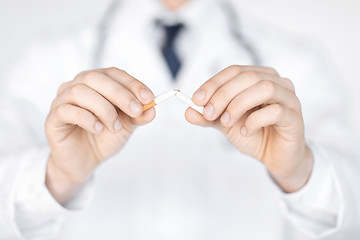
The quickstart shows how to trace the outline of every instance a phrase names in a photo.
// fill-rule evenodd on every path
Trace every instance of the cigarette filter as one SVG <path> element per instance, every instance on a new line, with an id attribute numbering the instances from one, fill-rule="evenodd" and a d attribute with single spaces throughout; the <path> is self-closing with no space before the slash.
<path id="1" fill-rule="evenodd" d="M 174 89 L 161 94 L 155 97 L 155 98 L 152 102 L 148 104 L 143 106 L 143 111 L 145 111 L 149 109 L 166 100 L 176 95 L 179 91 L 180 90 Z"/>

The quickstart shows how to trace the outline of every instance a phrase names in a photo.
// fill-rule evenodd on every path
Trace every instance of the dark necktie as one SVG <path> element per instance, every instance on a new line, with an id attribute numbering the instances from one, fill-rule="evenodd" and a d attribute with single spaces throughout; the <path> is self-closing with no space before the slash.
<path id="1" fill-rule="evenodd" d="M 169 26 L 163 25 L 162 27 L 164 28 L 165 34 L 165 39 L 164 44 L 161 49 L 163 55 L 165 59 L 170 71 L 174 81 L 181 66 L 181 63 L 179 58 L 176 52 L 175 47 L 174 45 L 179 32 L 185 26 L 182 24 L 177 24 L 175 25 L 167 25 Z"/>

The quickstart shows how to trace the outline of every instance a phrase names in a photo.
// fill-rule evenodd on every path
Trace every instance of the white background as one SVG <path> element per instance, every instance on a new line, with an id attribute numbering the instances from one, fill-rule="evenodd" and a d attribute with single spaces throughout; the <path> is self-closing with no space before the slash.
<path id="1" fill-rule="evenodd" d="M 312 36 L 321 42 L 329 51 L 336 66 L 343 77 L 343 81 L 349 91 L 349 105 L 351 110 L 348 114 L 348 119 L 352 127 L 360 134 L 360 79 L 359 75 L 360 37 L 360 2 L 356 0 L 304 0 L 300 1 L 282 0 L 253 0 L 249 1 L 231 0 L 236 6 L 243 9 L 255 16 L 291 33 Z M 14 62 L 21 53 L 22 49 L 30 42 L 41 36 L 50 34 L 54 37 L 58 34 L 76 30 L 83 25 L 95 23 L 99 19 L 109 0 L 4 0 L 0 0 L 1 5 L 0 12 L 0 75 L 8 66 Z M 52 30 L 57 29 L 56 33 Z"/>

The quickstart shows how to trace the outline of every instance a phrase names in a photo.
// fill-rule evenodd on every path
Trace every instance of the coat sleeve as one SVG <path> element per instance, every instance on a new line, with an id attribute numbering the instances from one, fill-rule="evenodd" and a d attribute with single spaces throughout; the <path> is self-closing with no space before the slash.
<path id="1" fill-rule="evenodd" d="M 359 189 L 360 177 L 360 162 L 359 151 L 356 147 L 356 139 L 345 119 L 348 113 L 348 106 L 356 104 L 346 101 L 345 83 L 335 69 L 329 59 L 332 59 L 321 51 L 321 47 L 310 44 L 310 48 L 305 44 L 295 47 L 288 48 L 295 50 L 287 52 L 280 52 L 274 67 L 278 69 L 280 74 L 293 80 L 297 94 L 302 104 L 302 108 L 305 125 L 305 134 L 307 142 L 313 153 L 314 157 L 313 171 L 308 182 L 300 191 L 290 194 L 280 194 L 285 216 L 297 227 L 307 235 L 315 239 L 321 238 L 330 239 L 352 239 L 352 237 L 360 235 L 360 206 L 360 193 Z M 286 59 L 286 64 L 279 64 Z"/>
<path id="2" fill-rule="evenodd" d="M 76 196 L 63 206 L 58 203 L 52 196 L 45 185 L 45 177 L 49 153 L 49 149 L 45 135 L 44 122 L 52 99 L 55 95 L 57 86 L 63 81 L 70 80 L 64 78 L 57 82 L 53 76 L 62 76 L 61 62 L 55 60 L 61 58 L 61 48 L 57 48 L 59 53 L 52 51 L 47 51 L 37 48 L 28 51 L 13 69 L 2 75 L 0 93 L 0 204 L 0 239 L 46 239 L 53 239 L 58 232 L 66 215 L 76 210 L 84 208 L 90 201 L 93 189 L 93 179 L 91 178 L 76 195 Z M 47 54 L 51 52 L 54 56 Z"/>

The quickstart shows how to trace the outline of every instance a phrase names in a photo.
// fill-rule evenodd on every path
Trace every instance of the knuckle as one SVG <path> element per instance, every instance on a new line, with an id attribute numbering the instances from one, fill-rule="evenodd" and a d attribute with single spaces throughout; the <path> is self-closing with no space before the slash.
<path id="1" fill-rule="evenodd" d="M 239 94 L 241 95 L 236 96 L 231 102 L 228 107 L 229 108 L 233 109 L 234 108 L 240 108 L 238 107 L 243 105 L 241 104 L 243 101 L 243 95 Z"/>
<path id="2" fill-rule="evenodd" d="M 58 103 L 58 98 L 55 98 L 52 102 L 50 106 L 50 111 L 56 107 Z"/>
<path id="3" fill-rule="evenodd" d="M 131 79 L 133 80 L 128 81 L 127 86 L 128 88 L 133 90 L 136 91 L 140 89 L 141 85 L 139 81 L 135 80 Z"/>
<path id="4" fill-rule="evenodd" d="M 112 125 L 118 118 L 118 114 L 116 113 L 111 109 L 104 110 L 106 111 L 106 120 L 104 120 L 108 123 L 107 124 L 112 126 Z"/>
<path id="5" fill-rule="evenodd" d="M 274 104 L 272 107 L 272 111 L 273 115 L 277 117 L 277 118 L 281 116 L 282 115 L 284 110 L 282 106 L 278 104 Z"/>
<path id="6" fill-rule="evenodd" d="M 239 65 L 232 65 L 227 68 L 227 69 L 235 74 L 237 74 L 241 72 L 243 68 L 243 67 Z"/>
<path id="7" fill-rule="evenodd" d="M 248 70 L 250 71 L 245 71 L 243 74 L 244 77 L 255 80 L 260 78 L 261 77 L 260 73 L 254 70 Z"/>
<path id="8" fill-rule="evenodd" d="M 264 80 L 260 82 L 261 87 L 265 90 L 264 91 L 270 95 L 273 95 L 275 93 L 276 89 L 276 84 L 273 82 L 268 80 Z"/>
<path id="9" fill-rule="evenodd" d="M 246 112 L 245 111 L 243 107 L 243 104 L 240 104 L 243 102 L 243 98 L 240 96 L 238 96 L 231 102 L 227 108 L 227 110 L 230 115 L 230 116 L 237 115 L 241 115 Z"/>
<path id="10" fill-rule="evenodd" d="M 73 113 L 74 119 L 76 119 L 78 121 L 83 121 L 87 120 L 85 121 L 90 122 L 89 114 L 82 114 L 82 110 L 81 112 L 80 108 L 75 108 L 74 110 L 73 108 Z"/>
<path id="11" fill-rule="evenodd" d="M 218 98 L 222 100 L 226 99 L 229 95 L 230 94 L 228 90 L 228 89 L 222 87 L 222 88 L 219 89 L 216 94 Z"/>
<path id="12" fill-rule="evenodd" d="M 69 95 L 72 97 L 76 97 L 80 95 L 83 90 L 84 89 L 82 84 L 77 84 L 73 86 L 69 89 Z"/>
<path id="13" fill-rule="evenodd" d="M 81 79 L 90 71 L 83 71 L 79 73 L 75 76 L 74 80 L 77 79 Z"/>
<path id="14" fill-rule="evenodd" d="M 92 70 L 93 71 L 88 71 L 83 73 L 82 76 L 82 82 L 86 83 L 90 83 L 92 82 L 99 77 L 100 74 L 96 71 Z"/>
<path id="15" fill-rule="evenodd" d="M 202 86 L 202 89 L 206 92 L 214 91 L 220 86 L 219 83 L 218 83 L 214 80 L 209 80 L 207 83 Z"/>
<path id="16" fill-rule="evenodd" d="M 110 73 L 114 73 L 113 74 L 118 76 L 120 77 L 124 77 L 128 75 L 129 75 L 125 70 L 114 67 L 110 67 L 112 68 L 109 68 Z"/>
<path id="17" fill-rule="evenodd" d="M 116 70 L 122 74 L 124 74 L 128 75 L 128 74 L 125 70 L 121 69 L 118 69 Z"/>
<path id="18" fill-rule="evenodd" d="M 65 110 L 65 106 L 63 104 L 59 106 L 55 108 L 54 108 L 53 112 L 55 116 L 61 119 L 62 119 L 62 118 L 64 115 Z"/>
<path id="19" fill-rule="evenodd" d="M 114 67 L 110 67 L 110 68 L 105 69 L 105 73 L 109 74 L 107 75 L 112 75 L 116 76 L 117 75 L 122 75 L 126 73 L 122 70 L 118 68 Z"/>
<path id="20" fill-rule="evenodd" d="M 122 96 L 126 94 L 126 92 L 124 91 L 126 91 L 124 87 L 114 85 L 116 86 L 113 87 L 108 89 L 108 91 L 105 97 L 111 101 L 113 101 L 117 103 L 120 101 L 118 96 Z"/>
<path id="21" fill-rule="evenodd" d="M 106 69 L 106 71 L 111 72 L 117 72 L 121 70 L 115 67 L 110 67 Z"/>
<path id="22" fill-rule="evenodd" d="M 275 75 L 279 75 L 278 71 L 272 67 L 266 67 L 266 68 L 270 73 Z"/>
<path id="23" fill-rule="evenodd" d="M 109 104 L 106 105 L 103 109 L 103 113 L 105 117 L 106 120 L 110 123 L 115 121 L 118 117 L 118 115 L 114 107 L 114 106 L 109 103 Z"/>
<path id="24" fill-rule="evenodd" d="M 295 86 L 293 82 L 289 79 L 287 78 L 283 78 L 286 84 L 292 92 L 295 92 Z"/>
<path id="25" fill-rule="evenodd" d="M 63 83 L 59 86 L 59 87 L 57 91 L 57 96 L 58 96 L 68 87 L 69 83 L 70 82 L 65 82 Z"/>

